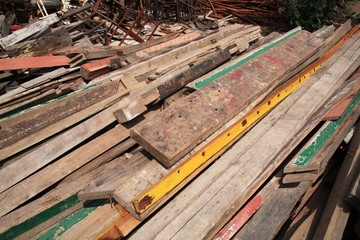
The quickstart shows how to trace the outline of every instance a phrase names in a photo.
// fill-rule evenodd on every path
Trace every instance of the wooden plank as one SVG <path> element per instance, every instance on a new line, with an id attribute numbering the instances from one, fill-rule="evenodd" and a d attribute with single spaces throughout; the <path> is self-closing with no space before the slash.
<path id="1" fill-rule="evenodd" d="M 125 162 L 127 158 L 123 157 L 119 157 L 106 164 L 105 164 L 94 170 L 87 173 L 76 179 L 76 181 L 65 181 L 41 197 L 0 218 L 1 225 L 0 228 L 1 237 L 19 235 L 50 219 L 59 214 L 63 211 L 70 208 L 80 202 L 75 194 L 83 189 L 95 178 L 103 172 Z"/>
<path id="2" fill-rule="evenodd" d="M 177 35 L 179 33 L 170 33 L 172 34 L 168 34 L 159 38 L 153 38 L 148 41 L 131 46 L 126 47 L 118 52 L 118 55 L 127 55 L 150 47 L 164 42 L 169 41 Z"/>
<path id="3" fill-rule="evenodd" d="M 224 27 L 217 33 L 215 33 L 197 41 L 192 42 L 181 47 L 179 47 L 164 54 L 156 56 L 151 59 L 128 67 L 124 69 L 119 69 L 92 80 L 94 82 L 100 82 L 104 81 L 109 78 L 122 74 L 133 73 L 135 77 L 142 75 L 156 69 L 157 67 L 162 66 L 164 62 L 170 63 L 171 61 L 175 61 L 179 55 L 207 46 L 212 46 L 213 47 L 217 46 L 216 42 L 224 38 L 242 30 L 247 30 L 243 25 L 234 25 L 232 26 Z"/>
<path id="4" fill-rule="evenodd" d="M 359 146 L 360 142 L 360 128 L 356 128 L 353 138 L 351 141 L 350 145 L 335 182 L 332 189 L 324 210 L 319 222 L 318 226 L 314 234 L 314 239 L 341 239 L 349 216 L 351 207 L 345 202 L 345 198 L 352 183 L 355 176 L 356 172 L 360 164 L 360 150 Z"/>
<path id="5" fill-rule="evenodd" d="M 25 100 L 19 103 L 16 103 L 6 107 L 2 107 L 0 110 L 0 118 L 3 118 L 24 110 L 32 107 L 39 104 L 46 102 L 59 96 L 62 92 L 59 94 L 55 89 L 51 89 L 47 91 L 44 91 L 42 94 L 40 91 L 39 95 L 33 97 L 29 99 L 25 99 Z"/>
<path id="6" fill-rule="evenodd" d="M 261 206 L 262 204 L 262 197 L 261 195 L 257 195 L 248 202 L 234 217 L 227 225 L 227 226 L 222 229 L 215 238 L 216 239 L 226 239 L 230 240 L 240 229 L 252 216 Z"/>
<path id="7" fill-rule="evenodd" d="M 111 196 L 115 189 L 120 185 L 125 184 L 126 181 L 138 172 L 143 170 L 144 166 L 150 162 L 152 159 L 140 152 L 129 158 L 127 162 L 105 173 L 97 178 L 86 187 L 83 191 L 79 192 L 78 197 L 81 200 L 88 200 L 105 198 Z"/>
<path id="8" fill-rule="evenodd" d="M 117 209 L 110 204 L 106 204 L 101 206 L 88 215 L 88 216 L 81 221 L 74 225 L 57 239 L 86 239 L 90 240 L 97 236 L 100 232 L 104 230 L 108 225 L 116 219 L 120 217 L 120 214 Z"/>
<path id="9" fill-rule="evenodd" d="M 343 114 L 353 99 L 354 97 L 354 95 L 352 95 L 348 97 L 335 106 L 325 115 L 323 119 L 329 121 L 331 121 L 338 120 Z"/>
<path id="10" fill-rule="evenodd" d="M 277 181 L 272 180 L 260 191 L 258 195 L 263 196 L 268 190 L 268 188 L 272 188 L 272 191 L 267 198 L 268 198 L 247 224 L 231 239 L 273 239 L 276 234 L 284 223 L 289 218 L 291 211 L 306 190 L 310 183 L 301 183 L 296 186 L 284 186 L 279 184 L 281 177 L 281 176 L 274 177 Z"/>
<path id="11" fill-rule="evenodd" d="M 284 169 L 284 173 L 299 172 L 316 170 L 317 173 L 323 166 L 322 162 L 326 163 L 330 158 L 334 152 L 337 147 L 341 142 L 354 124 L 354 120 L 352 118 L 351 111 L 349 108 L 346 113 L 342 117 L 336 121 L 327 121 L 318 131 L 309 142 L 305 145 L 301 151 L 296 157 L 294 161 L 287 164 Z M 349 92 L 352 86 L 350 84 L 349 88 L 341 89 L 343 93 Z M 358 78 L 352 83 L 359 83 L 360 79 Z"/>
<path id="12" fill-rule="evenodd" d="M 24 231 L 29 225 L 29 223 L 37 225 L 48 218 L 49 213 L 46 213 L 45 217 L 38 217 L 34 215 L 38 214 L 40 216 L 42 215 L 42 211 L 49 212 L 53 214 L 58 214 L 57 210 L 52 210 L 55 206 L 60 204 L 65 210 L 69 204 L 66 199 L 82 190 L 91 182 L 98 177 L 115 168 L 124 164 L 127 157 L 121 157 L 110 162 L 94 170 L 93 169 L 101 164 L 110 160 L 130 147 L 135 145 L 135 142 L 130 139 L 128 139 L 102 154 L 92 161 L 67 177 L 51 191 L 40 198 L 8 214 L 0 219 L 0 233 L 14 226 L 14 232 L 10 229 L 7 233 L 12 235 L 20 231 Z M 147 118 L 151 117 L 158 112 L 153 110 L 143 116 Z M 77 196 L 75 201 L 78 201 Z"/>
<path id="13" fill-rule="evenodd" d="M 67 47 L 72 46 L 73 42 L 67 30 L 63 29 L 58 30 L 60 31 L 54 31 L 46 35 L 28 43 L 20 48 L 17 48 L 11 51 L 7 51 L 7 54 L 11 57 L 26 57 L 45 56 L 55 51 L 60 50 Z"/>
<path id="14" fill-rule="evenodd" d="M 201 62 L 191 67 L 184 67 L 187 69 L 182 72 L 169 79 L 162 84 L 157 87 L 157 91 L 160 95 L 160 99 L 164 99 L 181 88 L 190 81 L 207 72 L 221 64 L 225 61 L 231 58 L 229 51 L 225 49 L 213 55 Z M 126 108 L 115 111 L 114 114 L 120 124 L 129 121 L 142 113 L 147 109 L 141 99 L 137 99 L 129 104 Z"/>
<path id="15" fill-rule="evenodd" d="M 29 57 L 20 58 L 4 59 L 0 59 L 0 71 L 13 70 L 32 68 L 43 68 L 61 66 L 67 66 L 70 59 L 65 56 L 51 56 Z"/>
<path id="16" fill-rule="evenodd" d="M 227 61 L 231 58 L 230 52 L 226 48 L 212 55 L 196 65 L 191 67 L 187 70 L 176 76 L 157 88 L 159 92 L 161 99 L 164 99 L 184 86 L 195 79 L 217 67 Z"/>
<path id="17" fill-rule="evenodd" d="M 280 36 L 273 40 L 268 43 L 259 46 L 253 50 L 238 58 L 229 62 L 229 63 L 225 64 L 205 75 L 188 84 L 187 87 L 195 89 L 199 89 L 207 84 L 211 82 L 219 76 L 222 75 L 230 70 L 235 68 L 256 57 L 266 51 L 286 40 L 291 37 L 295 34 L 299 32 L 302 28 L 296 28 Z"/>
<path id="18" fill-rule="evenodd" d="M 116 103 L 121 98 L 125 95 L 128 94 L 128 90 L 123 90 L 120 88 L 118 92 L 114 95 L 104 100 L 94 104 L 66 118 L 60 120 L 53 124 L 52 124 L 45 128 L 39 130 L 34 134 L 29 135 L 25 138 L 21 139 L 9 146 L 0 150 L 0 156 L 2 160 L 29 147 L 53 135 L 58 132 L 62 131 L 78 122 L 87 118 Z M 109 114 L 109 119 L 113 118 L 115 122 L 115 118 L 113 116 Z M 55 145 L 51 149 L 56 150 Z M 48 147 L 46 151 L 51 151 Z M 78 126 L 76 127 L 79 129 L 82 127 Z M 102 118 L 99 116 L 96 118 Z M 70 144 L 68 147 L 72 147 Z"/>
<path id="19" fill-rule="evenodd" d="M 52 185 L 91 160 L 120 142 L 127 138 L 129 134 L 127 129 L 126 129 L 120 125 L 105 133 L 86 144 L 78 148 L 69 154 L 38 172 L 25 179 L 25 180 L 4 192 L 0 194 L 0 201 L 3 206 L 0 212 L 1 217 L 22 203 L 30 199 L 34 196 Z M 8 200 L 12 198 L 12 202 Z M 21 192 L 24 194 L 17 194 Z"/>
<path id="20" fill-rule="evenodd" d="M 0 184 L 0 189 L 5 190 L 24 178 L 53 160 L 82 142 L 97 132 L 116 120 L 112 114 L 114 110 L 119 107 L 120 102 L 119 102 L 109 107 L 103 111 L 89 118 L 81 124 L 74 127 L 69 131 L 67 131 L 48 141 L 46 144 L 27 154 L 22 158 L 5 168 L 0 170 L 0 178 L 4 180 Z M 23 169 L 23 171 L 19 172 L 19 168 Z"/>
<path id="21" fill-rule="evenodd" d="M 53 79 L 72 72 L 78 69 L 76 68 L 72 68 L 68 69 L 63 67 L 58 69 L 57 69 L 48 73 L 46 73 L 41 76 L 21 84 L 20 85 L 19 87 L 4 94 L 0 96 L 0 100 L 4 101 L 5 100 L 9 98 L 24 92 L 41 84 L 48 82 Z"/>
<path id="22" fill-rule="evenodd" d="M 351 188 L 350 189 L 348 194 L 346 198 L 347 203 L 358 210 L 359 212 L 360 210 L 360 177 L 359 170 L 357 174 L 358 177 L 354 179 L 354 182 Z"/>
<path id="23" fill-rule="evenodd" d="M 174 105 L 166 110 L 150 121 L 143 123 L 130 132 L 131 137 L 136 141 L 167 167 L 171 166 L 200 142 L 216 130 L 228 120 L 234 116 L 255 98 L 265 91 L 266 88 L 277 84 L 281 78 L 302 62 L 304 58 L 312 54 L 321 43 L 319 39 L 314 38 L 310 33 L 303 31 L 277 46 L 258 56 L 257 61 L 248 62 L 220 77 L 199 91 L 185 98 L 181 103 Z"/>
<path id="24" fill-rule="evenodd" d="M 198 39 L 204 36 L 203 32 L 198 31 L 194 31 L 194 32 L 179 36 L 170 40 L 162 42 L 162 43 L 151 46 L 148 47 L 135 52 L 136 56 L 140 57 L 144 57 L 145 56 L 149 53 L 158 51 L 171 46 L 178 46 L 187 42 L 193 41 Z M 124 51 L 120 51 L 120 53 L 124 53 Z"/>
<path id="25" fill-rule="evenodd" d="M 105 59 L 100 60 L 92 62 L 92 63 L 85 64 L 81 67 L 80 71 L 83 77 L 87 80 L 89 80 L 108 72 L 110 69 L 109 64 L 110 66 L 111 59 L 113 59 L 117 57 L 118 56 L 112 56 Z M 160 44 L 163 46 L 172 47 L 173 47 L 177 45 L 177 44 L 189 42 L 198 38 L 201 36 L 200 32 L 195 32 L 190 34 L 189 34 L 175 38 L 176 39 L 169 40 L 165 43 Z M 151 48 L 151 45 L 150 48 L 147 52 L 147 58 L 151 57 L 150 54 L 155 52 L 156 50 L 161 51 L 168 51 L 168 50 L 160 48 L 154 47 L 156 48 Z M 125 52 L 120 52 L 121 55 Z M 141 56 L 144 57 L 146 56 Z"/>
<path id="26" fill-rule="evenodd" d="M 81 90 L 75 93 L 71 93 L 64 97 L 63 96 L 59 98 L 32 109 L 28 109 L 23 112 L 18 113 L 13 116 L 0 120 L 1 129 L 0 136 L 1 139 L 0 144 L 0 148 L 4 148 L 29 135 L 35 133 L 39 130 L 55 123 L 60 120 L 68 117 L 75 113 L 116 94 L 118 88 L 117 83 L 110 82 L 96 86 L 95 86 L 85 90 Z"/>
<path id="27" fill-rule="evenodd" d="M 42 30 L 59 21 L 59 19 L 56 13 L 53 13 L 43 19 L 31 24 L 29 24 L 25 27 L 21 29 L 16 31 L 9 35 L 0 39 L 0 44 L 5 50 L 10 46 L 21 41 L 26 38 Z"/>
<path id="28" fill-rule="evenodd" d="M 210 160 L 203 163 L 203 161 L 196 161 L 197 164 L 192 164 L 192 158 L 185 158 L 187 162 L 183 162 L 177 167 L 171 170 L 167 176 L 159 181 L 134 199 L 135 205 L 143 198 L 146 199 L 150 195 L 156 197 L 158 199 L 172 189 L 174 189 L 161 201 L 164 202 L 171 197 L 174 193 L 188 182 L 199 172 L 203 169 L 213 160 L 223 152 L 227 148 L 223 148 L 223 143 L 220 144 L 221 138 L 219 144 L 215 141 L 208 141 L 223 150 L 211 157 Z M 278 94 L 283 97 L 287 96 L 286 92 L 290 93 L 296 87 L 295 85 L 300 82 L 299 79 L 302 79 L 307 73 L 311 73 L 316 66 L 324 60 L 319 60 L 319 63 L 314 63 L 314 65 L 307 68 L 286 85 L 277 92 L 271 95 L 268 100 L 265 100 L 264 107 L 265 108 L 258 112 L 265 112 L 267 106 L 270 99 L 272 104 L 279 100 Z M 237 118 L 238 125 L 240 125 L 244 119 L 258 119 L 257 109 L 252 109 L 255 116 L 247 115 Z M 129 205 L 128 201 L 128 197 L 139 192 L 128 189 L 119 198 Z M 193 151 L 192 156 L 201 155 L 207 145 L 204 144 L 195 151 Z M 195 171 L 188 176 L 185 174 L 179 174 L 179 172 L 188 172 L 194 171 L 188 169 L 194 169 L 198 167 Z M 224 130 L 229 130 L 225 128 L 221 133 L 226 139 L 229 132 Z M 236 125 L 234 120 L 234 128 L 240 131 Z M 231 133 L 232 129 L 229 127 L 230 135 L 237 136 Z M 145 213 L 140 216 L 142 218 L 148 214 Z M 232 140 L 233 142 L 241 136 L 241 135 Z M 161 203 L 154 205 L 157 206 L 161 205 Z M 132 212 L 132 210 L 129 206 L 129 211 Z M 323 68 L 321 72 L 326 72 Z M 152 193 L 155 189 L 156 194 Z M 152 203 L 157 201 L 153 199 Z M 249 121 L 249 125 L 253 122 Z M 199 168 L 198 164 L 202 164 Z M 153 206 L 151 210 L 155 210 Z M 187 178 L 184 180 L 183 180 L 185 176 Z M 335 48 L 339 48 L 340 45 Z M 250 111 L 250 107 L 247 111 Z M 271 109 L 272 105 L 269 106 Z"/>
<path id="29" fill-rule="evenodd" d="M 315 181 L 313 181 L 306 191 L 305 193 L 292 211 L 291 216 L 292 221 L 289 227 L 283 229 L 281 236 L 287 239 L 299 239 L 299 236 L 304 236 L 300 238 L 306 237 L 307 239 L 311 239 L 315 229 L 317 225 L 326 202 L 327 201 L 323 201 L 328 198 L 329 195 L 337 174 L 342 161 L 345 154 L 334 154 L 333 159 L 334 160 L 332 165 L 326 168 L 321 177 Z"/>
<path id="30" fill-rule="evenodd" d="M 142 231 L 138 230 L 132 239 L 141 239 L 142 235 L 157 239 L 167 238 L 180 239 L 188 239 L 211 238 L 218 230 L 219 226 L 228 221 L 235 211 L 239 209 L 281 162 L 294 146 L 294 142 L 300 142 L 300 138 L 295 140 L 291 136 L 296 134 L 297 130 L 302 131 L 307 118 L 311 116 L 312 112 L 321 107 L 330 91 L 334 91 L 340 85 L 338 81 L 344 81 L 349 74 L 344 68 L 341 74 L 336 66 L 326 72 L 339 72 L 337 76 L 330 80 L 327 75 L 316 81 L 324 72 L 316 74 L 312 77 L 300 88 L 287 98 L 258 124 L 252 129 L 257 129 L 263 127 L 262 131 L 267 131 L 266 133 L 259 131 L 259 133 L 251 130 L 250 134 L 245 135 L 241 140 L 221 158 L 217 161 L 176 197 L 177 201 L 172 201 L 148 222 L 144 226 L 152 226 Z M 351 42 L 347 42 L 346 47 L 351 46 L 343 58 L 347 59 L 352 63 L 355 59 L 349 60 L 349 55 L 353 56 L 353 51 L 358 48 Z M 228 164 L 221 160 L 227 158 L 232 159 Z M 289 147 L 283 151 L 281 142 Z M 310 101 L 315 95 L 320 101 Z M 300 108 L 304 110 L 305 115 L 299 115 Z M 337 61 L 339 57 L 337 53 L 332 59 Z M 310 112 L 308 108 L 310 103 L 314 104 Z M 264 153 L 263 149 L 274 149 Z M 271 128 L 271 132 L 267 126 L 262 125 L 267 123 Z M 321 95 L 316 89 L 323 89 Z M 342 80 L 337 80 L 340 74 Z M 341 65 L 348 65 L 341 61 Z M 281 116 L 281 120 L 274 123 Z M 240 164 L 239 159 L 244 159 Z M 238 197 L 233 196 L 237 192 Z M 310 80 L 314 78 L 315 83 Z M 271 161 L 272 155 L 275 159 Z M 259 165 L 265 167 L 260 169 Z M 259 175 L 253 172 L 258 171 Z M 303 123 L 295 123 L 299 121 Z"/>

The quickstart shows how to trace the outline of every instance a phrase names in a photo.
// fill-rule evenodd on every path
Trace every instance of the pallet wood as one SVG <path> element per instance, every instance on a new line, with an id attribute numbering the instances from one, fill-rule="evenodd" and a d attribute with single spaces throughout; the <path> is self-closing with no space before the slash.
<path id="1" fill-rule="evenodd" d="M 28 43 L 20 48 L 17 48 L 11 51 L 7 51 L 7 54 L 11 57 L 26 57 L 45 56 L 55 51 L 60 50 L 67 47 L 72 46 L 73 43 L 67 30 L 61 29 L 62 30 L 52 32 L 46 35 Z"/>
<path id="2" fill-rule="evenodd" d="M 4 59 L 0 59 L 0 71 L 13 70 L 32 68 L 44 68 L 60 66 L 67 66 L 70 59 L 65 56 L 48 56 L 30 57 L 18 58 Z"/>
<path id="3" fill-rule="evenodd" d="M 357 128 L 352 139 L 348 150 L 339 172 L 328 199 L 322 215 L 319 222 L 318 226 L 314 234 L 314 239 L 341 239 L 349 216 L 351 207 L 345 202 L 345 198 L 355 176 L 356 171 L 360 164 L 360 150 L 359 146 L 360 142 L 360 128 Z"/>
<path id="4" fill-rule="evenodd" d="M 319 80 L 314 84 L 309 80 L 319 78 L 320 71 L 303 84 L 304 93 L 311 86 L 306 97 L 300 90 L 300 88 L 287 98 L 257 125 L 252 129 L 262 128 L 260 123 L 269 124 L 273 127 L 275 119 L 286 113 L 283 120 L 278 120 L 272 130 L 266 133 L 272 140 L 266 139 L 263 132 L 259 131 L 259 133 L 251 130 L 251 134 L 245 135 L 240 141 L 221 158 L 217 161 L 202 175 L 185 189 L 171 202 L 148 222 L 143 226 L 151 226 L 151 228 L 143 227 L 133 237 L 133 239 L 141 239 L 142 235 L 151 238 L 159 239 L 171 237 L 175 239 L 179 238 L 184 239 L 210 238 L 217 232 L 217 228 L 227 221 L 234 210 L 237 210 L 247 199 L 246 195 L 249 197 L 256 187 L 261 185 L 270 174 L 269 169 L 274 169 L 284 157 L 287 153 L 291 151 L 291 147 L 280 154 L 276 151 L 265 153 L 261 150 L 254 148 L 254 144 L 248 151 L 246 151 L 254 142 L 262 149 L 269 147 L 275 147 L 281 149 L 279 142 L 279 136 L 280 134 L 286 138 L 290 138 L 289 133 L 295 134 L 296 130 L 302 128 L 301 124 L 296 126 L 295 121 L 304 121 L 304 116 L 299 117 L 299 108 L 294 106 L 294 102 L 300 107 L 309 104 L 307 97 L 313 98 L 315 89 L 323 89 L 323 84 L 328 85 L 327 78 L 323 77 L 320 85 Z M 258 178 L 257 174 L 251 175 L 261 180 L 255 184 L 251 178 L 247 184 L 244 176 L 249 176 L 248 172 L 253 172 L 256 168 L 261 174 Z M 226 157 L 237 161 L 243 157 L 250 161 L 244 161 L 243 164 L 236 164 L 230 161 L 229 166 L 220 160 Z M 261 164 L 253 159 L 265 159 L 270 162 L 268 154 L 274 154 L 276 157 L 268 167 L 265 167 L 268 163 Z M 231 199 L 235 191 L 239 191 L 240 198 Z M 325 99 L 316 104 L 315 109 L 320 107 Z M 273 113 L 276 109 L 280 109 L 283 113 Z M 222 177 L 227 184 L 219 182 Z M 286 108 L 292 107 L 288 112 L 284 105 L 289 104 Z M 284 132 L 284 126 L 287 127 L 288 134 Z M 336 55 L 332 58 L 337 60 L 340 56 Z M 305 112 L 310 118 L 311 112 Z M 262 131 L 266 131 L 268 127 L 263 127 Z M 262 165 L 266 169 L 257 169 Z M 241 182 L 242 189 L 246 192 L 239 190 Z M 202 214 L 203 212 L 207 217 L 203 219 Z M 357 48 L 355 45 L 349 52 Z M 195 214 L 194 209 L 200 209 Z M 322 98 L 327 95 L 324 91 Z M 222 175 L 222 171 L 229 171 Z M 283 142 L 288 144 L 288 139 Z M 259 152 L 262 152 L 261 157 L 259 157 Z M 347 47 L 353 43 L 349 42 Z M 328 86 L 330 92 L 332 87 Z M 199 185 L 194 184 L 199 181 Z M 157 224 L 152 224 L 154 220 Z M 298 138 L 295 142 L 299 142 Z M 256 163 L 256 167 L 252 166 Z"/>
<path id="5" fill-rule="evenodd" d="M 228 120 L 234 116 L 255 98 L 263 93 L 264 89 L 271 86 L 276 85 L 280 78 L 285 75 L 300 64 L 306 56 L 311 55 L 321 43 L 321 41 L 312 37 L 308 32 L 303 31 L 293 37 L 274 47 L 258 57 L 255 62 L 249 62 L 225 74 L 203 88 L 199 91 L 185 98 L 181 103 L 174 105 L 166 110 L 150 121 L 143 123 L 135 129 L 131 131 L 131 137 L 147 150 L 159 161 L 167 167 L 171 166 L 192 149 L 200 142 L 216 130 Z M 301 49 L 294 46 L 295 43 L 302 46 Z M 188 134 L 190 130 L 193 134 Z M 190 113 L 196 113 L 194 116 Z"/>
<path id="6" fill-rule="evenodd" d="M 0 137 L 2 140 L 0 142 L 0 148 L 4 148 L 25 137 L 34 133 L 43 128 L 55 123 L 60 120 L 68 117 L 75 113 L 84 109 L 116 94 L 118 87 L 118 83 L 111 82 L 95 86 L 84 91 L 81 91 L 74 94 L 69 94 L 68 97 L 53 100 L 48 103 L 30 110 L 26 110 L 11 117 L 0 120 L 1 130 Z"/>
<path id="7" fill-rule="evenodd" d="M 59 19 L 56 13 L 54 13 L 41 20 L 31 24 L 29 24 L 25 27 L 16 31 L 13 33 L 7 36 L 0 39 L 0 44 L 5 50 L 10 46 L 17 43 L 30 36 L 42 30 L 59 21 Z"/>

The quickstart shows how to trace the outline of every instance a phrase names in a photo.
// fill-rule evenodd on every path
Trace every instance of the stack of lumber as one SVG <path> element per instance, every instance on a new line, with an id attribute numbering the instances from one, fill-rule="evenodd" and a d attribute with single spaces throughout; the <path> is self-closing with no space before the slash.
<path id="1" fill-rule="evenodd" d="M 107 201 L 85 201 L 77 197 L 77 193 L 83 190 L 90 184 L 96 183 L 99 188 L 102 184 L 96 181 L 97 177 L 106 175 L 110 171 L 123 171 L 119 176 L 131 178 L 145 163 L 153 158 L 150 154 L 146 154 L 129 136 L 131 129 L 145 119 L 151 118 L 162 109 L 162 102 L 189 83 L 221 65 L 245 50 L 250 43 L 260 38 L 260 28 L 249 25 L 233 25 L 214 31 L 202 32 L 194 30 L 181 34 L 171 34 L 129 47 L 108 47 L 98 46 L 84 47 L 60 52 L 51 48 L 44 49 L 50 56 L 7 58 L 1 59 L 4 78 L 19 85 L 1 95 L 0 146 L 1 170 L 0 168 L 1 239 L 12 239 L 53 238 L 61 235 L 70 227 L 68 218 L 73 217 L 72 225 L 86 217 L 90 218 L 93 211 L 111 216 L 100 227 L 96 216 L 84 221 L 88 225 L 93 221 L 95 233 L 78 231 L 84 236 L 95 236 L 110 225 L 120 216 L 130 216 L 125 209 L 119 212 Z M 80 63 L 70 67 L 69 56 L 81 53 L 88 59 L 102 59 L 91 62 L 95 68 L 104 66 L 101 60 L 106 60 L 107 75 L 102 71 L 99 77 L 92 76 L 92 81 L 87 81 L 84 72 L 91 73 L 88 63 Z M 110 65 L 109 54 L 123 66 L 112 69 Z M 15 38 L 25 32 L 15 32 L 7 37 Z M 54 230 L 59 223 L 63 231 Z M 58 58 L 63 62 L 58 64 L 54 58 Z M 10 73 L 10 69 L 23 69 Z M 159 169 L 164 168 L 153 160 Z M 5 43 L 7 38 L 2 38 L 1 44 Z M 40 22 L 48 21 L 48 17 Z M 69 224 L 65 228 L 63 222 Z M 112 180 L 104 183 L 109 184 Z"/>
<path id="2" fill-rule="evenodd" d="M 192 30 L 185 33 L 173 33 L 128 47 L 92 46 L 69 49 L 54 49 L 49 45 L 44 55 L 1 59 L 4 79 L 19 85 L 0 96 L 0 239 L 116 239 L 124 237 L 131 239 L 229 239 L 272 238 L 277 235 L 288 236 L 291 232 L 281 226 L 289 219 L 296 223 L 308 200 L 323 183 L 326 176 L 334 175 L 332 166 L 342 165 L 327 203 L 318 228 L 311 233 L 319 238 L 332 238 L 335 225 L 341 229 L 337 234 L 342 234 L 346 225 L 337 222 L 348 218 L 349 203 L 358 208 L 358 202 L 359 128 L 355 129 L 345 158 L 342 164 L 334 156 L 335 151 L 349 135 L 360 114 L 360 79 L 357 75 L 360 62 L 360 42 L 359 25 L 351 30 L 351 23 L 347 22 L 337 29 L 331 26 L 314 34 L 297 28 L 283 34 L 273 34 L 262 38 L 259 27 L 237 24 L 206 32 Z M 11 34 L 0 40 L 0 44 L 8 51 L 7 39 L 19 37 L 25 31 Z M 301 159 L 302 170 L 292 170 Z M 46 73 L 38 68 L 50 68 Z"/>

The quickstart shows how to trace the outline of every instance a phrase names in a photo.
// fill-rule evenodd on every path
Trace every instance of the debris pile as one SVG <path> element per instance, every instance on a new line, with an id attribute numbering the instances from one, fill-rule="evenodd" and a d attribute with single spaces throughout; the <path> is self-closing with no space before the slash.
<path id="1" fill-rule="evenodd" d="M 106 1 L 96 0 L 62 13 L 49 11 L 40 1 L 35 15 L 45 16 L 16 30 L 7 24 L 8 15 L 2 17 L 0 73 L 0 239 L 210 239 L 243 239 L 288 238 L 305 231 L 300 218 L 310 210 L 310 199 L 317 188 L 323 189 L 327 178 L 335 182 L 333 192 L 322 203 L 326 207 L 318 228 L 307 226 L 307 235 L 322 238 L 334 234 L 333 226 L 341 226 L 334 232 L 342 234 L 346 225 L 335 222 L 349 218 L 332 202 L 348 203 L 357 208 L 359 198 L 357 194 L 359 157 L 359 128 L 355 128 L 360 113 L 359 94 L 360 39 L 359 26 L 352 28 L 350 20 L 338 28 L 328 26 L 312 34 L 299 27 L 285 33 L 273 33 L 264 37 L 259 26 L 244 24 L 230 24 L 232 16 L 261 23 L 260 16 L 268 16 L 269 21 L 276 21 L 276 8 L 280 3 L 272 1 Z M 343 163 L 337 159 L 339 153 L 348 151 Z M 341 218 L 331 219 L 327 214 L 334 211 Z M 334 169 L 340 169 L 337 177 Z"/>

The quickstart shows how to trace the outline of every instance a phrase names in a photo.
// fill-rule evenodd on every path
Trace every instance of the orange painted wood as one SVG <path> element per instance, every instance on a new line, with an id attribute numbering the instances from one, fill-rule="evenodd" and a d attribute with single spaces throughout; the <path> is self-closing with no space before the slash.
<path id="1" fill-rule="evenodd" d="M 68 61 L 70 60 L 68 57 L 60 55 L 61 56 L 48 56 L 34 57 L 16 58 L 4 59 L 0 59 L 0 71 L 13 70 L 21 69 L 34 68 L 42 68 L 60 66 L 65 66 L 69 65 Z"/>

